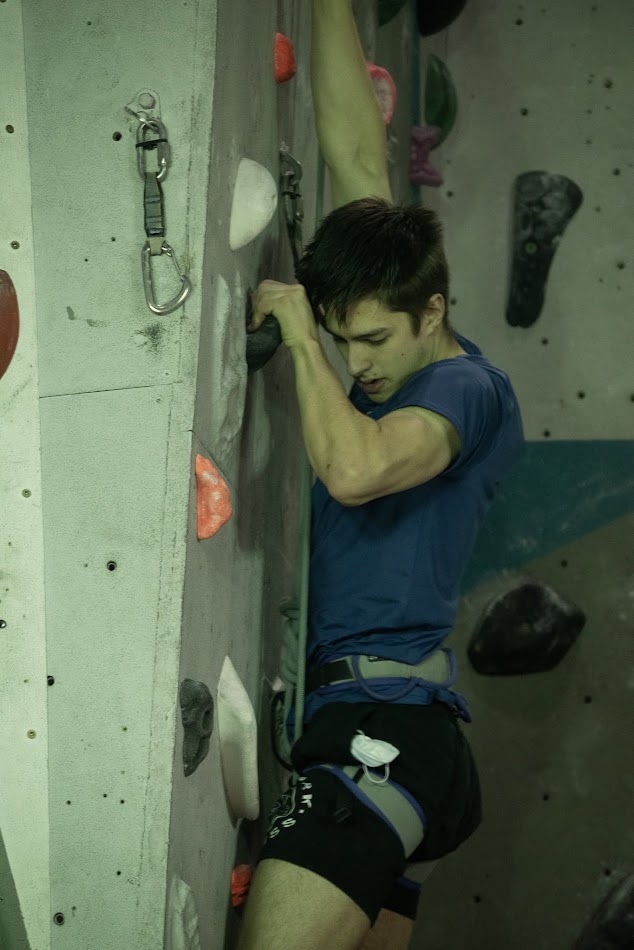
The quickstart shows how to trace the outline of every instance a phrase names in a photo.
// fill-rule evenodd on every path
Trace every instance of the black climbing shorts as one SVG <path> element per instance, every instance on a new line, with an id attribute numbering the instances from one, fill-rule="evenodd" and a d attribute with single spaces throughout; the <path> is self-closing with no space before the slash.
<path id="1" fill-rule="evenodd" d="M 304 733 L 292 749 L 291 758 L 294 769 L 289 785 L 270 811 L 267 836 L 257 862 L 274 857 L 311 870 L 344 891 L 367 915 L 373 927 L 382 906 L 415 920 L 421 885 L 408 877 L 408 865 L 433 862 L 454 850 L 476 830 L 481 820 L 480 786 L 476 766 L 456 713 L 447 705 L 437 702 L 427 705 L 334 702 L 323 706 L 305 727 Z M 421 806 L 426 818 L 424 839 L 411 855 L 404 856 L 402 842 L 389 825 L 352 793 L 334 773 L 309 767 L 321 763 L 362 766 L 350 755 L 350 743 L 359 728 L 370 738 L 386 740 L 401 751 L 391 764 L 389 778 L 405 788 Z"/>

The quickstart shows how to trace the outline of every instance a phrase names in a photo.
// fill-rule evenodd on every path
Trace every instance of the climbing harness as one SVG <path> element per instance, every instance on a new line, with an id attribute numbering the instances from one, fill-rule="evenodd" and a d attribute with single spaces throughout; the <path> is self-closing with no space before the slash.
<path id="1" fill-rule="evenodd" d="M 187 275 L 181 270 L 174 251 L 165 238 L 164 210 L 161 183 L 166 177 L 170 160 L 170 148 L 165 126 L 154 110 L 138 111 L 126 105 L 126 111 L 135 115 L 139 122 L 136 145 L 138 171 L 144 182 L 144 223 L 147 240 L 142 250 L 142 273 L 147 304 L 151 311 L 160 315 L 169 314 L 181 306 L 191 293 L 192 287 Z M 156 304 L 152 281 L 151 258 L 165 253 L 171 258 L 181 282 L 181 288 L 178 294 L 170 301 L 162 305 Z M 148 171 L 146 167 L 148 151 L 156 152 L 157 170 Z M 156 137 L 146 141 L 147 132 L 152 132 Z"/>
<path id="2" fill-rule="evenodd" d="M 330 763 L 320 763 L 303 769 L 304 774 L 316 770 L 327 771 L 339 778 L 345 788 L 382 819 L 400 839 L 403 848 L 404 858 L 410 856 L 423 841 L 427 822 L 427 818 L 422 808 L 406 789 L 391 779 L 384 783 L 376 783 L 358 766 L 343 766 Z M 344 794 L 337 797 L 334 814 L 335 819 L 339 822 L 345 821 L 352 813 L 345 800 L 345 790 L 341 789 Z"/>
<path id="3" fill-rule="evenodd" d="M 287 146 L 282 144 L 279 152 L 280 158 L 280 192 L 284 199 L 285 212 L 287 229 L 295 268 L 297 268 L 303 243 L 303 222 L 304 218 L 303 201 L 299 184 L 302 177 L 302 166 L 291 154 Z"/>
<path id="4" fill-rule="evenodd" d="M 283 728 L 279 737 L 286 761 L 290 759 L 290 746 L 285 727 L 291 708 L 295 706 L 294 742 L 302 737 L 305 691 L 356 683 L 368 694 L 368 701 L 389 702 L 402 697 L 416 686 L 428 690 L 428 701 L 436 699 L 453 706 L 456 715 L 469 723 L 471 717 L 464 697 L 450 688 L 456 680 L 457 666 L 454 652 L 443 647 L 419 663 L 412 665 L 375 656 L 351 655 L 332 662 L 306 675 L 307 620 L 310 534 L 310 491 L 312 484 L 312 471 L 305 457 L 301 481 L 300 569 L 298 603 L 286 602 L 280 609 L 287 623 L 282 654 L 282 677 L 285 683 Z M 389 764 L 400 752 L 393 745 L 360 734 L 367 741 L 361 742 L 358 735 L 352 739 L 350 752 L 363 766 L 320 763 L 304 768 L 304 773 L 318 768 L 334 775 L 342 782 L 336 798 L 334 816 L 337 821 L 345 821 L 351 814 L 346 795 L 353 794 L 385 821 L 399 838 L 406 858 L 423 842 L 427 821 L 424 811 L 411 794 L 389 776 Z M 388 697 L 371 688 L 378 680 L 384 685 L 386 679 L 394 679 L 394 692 Z M 422 872 L 427 869 L 427 862 L 410 866 Z"/>
<path id="5" fill-rule="evenodd" d="M 310 673 L 306 678 L 306 688 L 308 692 L 325 687 L 356 683 L 367 695 L 369 701 L 388 702 L 402 699 L 417 686 L 426 689 L 428 701 L 439 700 L 453 707 L 460 718 L 471 723 L 471 716 L 466 701 L 462 695 L 451 689 L 457 677 L 457 666 L 454 652 L 446 648 L 439 648 L 416 665 L 369 655 L 352 655 L 338 659 Z M 395 680 L 394 691 L 388 696 L 373 689 L 369 684 L 373 682 L 384 685 L 386 678 Z"/>

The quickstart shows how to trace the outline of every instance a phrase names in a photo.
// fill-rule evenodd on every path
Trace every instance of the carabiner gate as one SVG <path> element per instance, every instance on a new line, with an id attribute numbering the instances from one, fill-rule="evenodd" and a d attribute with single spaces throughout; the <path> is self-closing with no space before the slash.
<path id="1" fill-rule="evenodd" d="M 281 194 L 284 198 L 287 230 L 295 266 L 297 267 L 303 242 L 303 221 L 304 217 L 303 200 L 300 188 L 300 182 L 303 174 L 301 165 L 290 152 L 287 146 L 283 145 L 279 150 L 280 166 L 280 182 Z"/>
<path id="2" fill-rule="evenodd" d="M 191 291 L 191 283 L 186 275 L 181 270 L 172 247 L 163 239 L 160 250 L 172 259 L 178 275 L 182 283 L 181 289 L 177 296 L 163 306 L 155 303 L 152 280 L 151 263 L 152 251 L 148 240 L 142 250 L 142 272 L 146 298 L 148 306 L 153 313 L 161 315 L 169 314 L 179 307 L 187 298 Z"/>

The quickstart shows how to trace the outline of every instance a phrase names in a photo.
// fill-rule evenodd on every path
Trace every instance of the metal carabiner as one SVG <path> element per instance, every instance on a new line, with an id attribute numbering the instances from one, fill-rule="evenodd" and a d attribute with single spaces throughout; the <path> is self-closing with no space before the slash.
<path id="1" fill-rule="evenodd" d="M 137 132 L 137 163 L 140 176 L 145 179 L 146 170 L 145 165 L 145 153 L 149 150 L 157 149 L 157 161 L 159 168 L 156 181 L 160 182 L 166 177 L 170 158 L 170 149 L 166 129 L 161 120 L 157 118 L 143 119 L 139 118 L 139 126 Z M 151 129 L 158 134 L 159 138 L 148 142 L 145 141 L 146 129 Z"/>
<path id="2" fill-rule="evenodd" d="M 303 221 L 304 217 L 303 200 L 299 184 L 303 173 L 301 165 L 290 152 L 284 144 L 279 150 L 281 195 L 285 198 L 285 213 L 287 229 L 295 266 L 297 266 L 303 243 Z M 287 166 L 286 171 L 283 165 Z"/>
<path id="3" fill-rule="evenodd" d="M 143 280 L 147 304 L 151 311 L 160 315 L 169 314 L 179 307 L 187 298 L 192 288 L 188 277 L 181 270 L 172 247 L 163 239 L 161 246 L 161 251 L 169 256 L 173 261 L 176 270 L 182 283 L 181 290 L 175 298 L 162 306 L 155 303 L 152 280 L 151 261 L 152 256 L 150 242 L 147 240 L 142 250 L 142 268 Z"/>

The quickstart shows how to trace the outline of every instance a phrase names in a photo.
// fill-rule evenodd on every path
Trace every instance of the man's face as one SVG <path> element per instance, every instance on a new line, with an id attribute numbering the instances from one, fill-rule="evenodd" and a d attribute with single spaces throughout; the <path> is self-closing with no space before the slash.
<path id="1" fill-rule="evenodd" d="M 369 398 L 378 405 L 386 402 L 412 375 L 432 361 L 427 317 L 423 317 L 420 333 L 418 337 L 413 336 L 408 313 L 394 313 L 371 298 L 353 305 L 348 313 L 346 327 L 340 327 L 330 311 L 325 318 L 324 328 L 333 338 L 350 374 Z M 363 382 L 381 380 L 380 385 L 364 387 Z"/>

